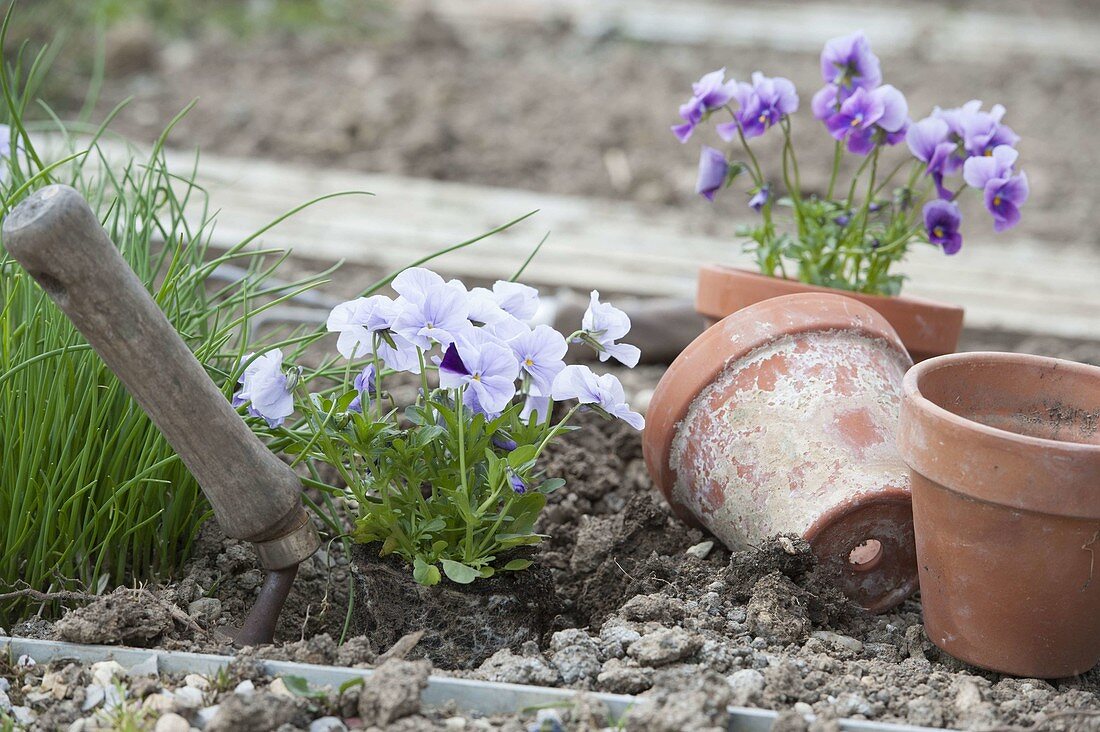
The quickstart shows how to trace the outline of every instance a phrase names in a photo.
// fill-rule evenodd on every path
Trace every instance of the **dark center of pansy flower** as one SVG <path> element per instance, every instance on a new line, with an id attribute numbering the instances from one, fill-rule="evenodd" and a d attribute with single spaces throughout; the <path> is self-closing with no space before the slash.
<path id="1" fill-rule="evenodd" d="M 934 237 L 939 238 L 944 238 L 944 230 L 942 226 L 937 226 L 933 228 L 933 233 Z"/>

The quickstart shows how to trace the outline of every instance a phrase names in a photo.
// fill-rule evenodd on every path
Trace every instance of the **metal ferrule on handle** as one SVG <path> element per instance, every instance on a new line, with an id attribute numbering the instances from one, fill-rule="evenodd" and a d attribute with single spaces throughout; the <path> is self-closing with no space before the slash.
<path id="1" fill-rule="evenodd" d="M 54 184 L 31 195 L 10 213 L 3 223 L 3 246 L 51 296 L 161 431 L 199 483 L 226 535 L 254 542 L 266 569 L 283 569 L 297 564 L 317 551 L 321 542 L 301 503 L 301 483 L 292 470 L 265 447 L 226 400 L 110 240 L 85 200 L 71 187 Z"/>

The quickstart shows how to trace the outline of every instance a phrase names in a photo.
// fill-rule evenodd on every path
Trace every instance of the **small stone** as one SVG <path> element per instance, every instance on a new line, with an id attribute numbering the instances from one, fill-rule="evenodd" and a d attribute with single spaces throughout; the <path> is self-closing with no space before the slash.
<path id="1" fill-rule="evenodd" d="M 177 711 L 185 712 L 184 716 L 187 716 L 203 706 L 203 696 L 202 691 L 194 687 L 183 686 L 172 692 L 174 699 L 174 709 Z"/>
<path id="2" fill-rule="evenodd" d="M 649 621 L 666 622 L 682 619 L 686 614 L 682 601 L 659 594 L 652 594 L 648 595 L 635 595 L 620 607 L 618 615 L 628 620 L 643 622 Z"/>
<path id="3" fill-rule="evenodd" d="M 365 680 L 360 692 L 359 713 L 365 726 L 376 726 L 384 728 L 392 722 L 418 713 L 420 709 L 420 699 L 422 691 L 426 687 L 432 666 L 431 662 L 422 659 L 417 661 L 392 660 L 378 667 L 370 677 Z"/>
<path id="4" fill-rule="evenodd" d="M 712 550 L 715 544 L 713 540 L 706 540 L 690 547 L 686 550 L 686 554 L 702 559 L 706 558 Z"/>
<path id="5" fill-rule="evenodd" d="M 163 715 L 173 708 L 176 700 L 173 694 L 166 692 L 159 692 L 147 696 L 142 702 L 142 708 L 152 711 L 155 714 L 159 714 Z"/>
<path id="6" fill-rule="evenodd" d="M 838 717 L 850 717 L 854 715 L 870 716 L 873 712 L 869 702 L 863 697 L 857 694 L 851 693 L 844 693 L 839 695 L 833 703 L 833 707 Z"/>
<path id="7" fill-rule="evenodd" d="M 654 667 L 667 664 L 687 658 L 699 650 L 702 645 L 701 638 L 677 627 L 677 628 L 661 628 L 645 635 L 631 645 L 627 653 L 642 665 Z"/>
<path id="8" fill-rule="evenodd" d="M 293 693 L 287 688 L 285 683 L 282 678 L 276 678 L 267 688 L 268 692 L 277 696 L 290 698 L 294 697 Z"/>
<path id="9" fill-rule="evenodd" d="M 325 716 L 312 721 L 309 727 L 309 732 L 347 732 L 348 728 L 340 718 L 332 716 Z"/>
<path id="10" fill-rule="evenodd" d="M 197 712 L 194 721 L 196 726 L 201 729 L 205 729 L 217 715 L 220 710 L 220 705 L 213 705 L 201 709 Z"/>
<path id="11" fill-rule="evenodd" d="M 450 732 L 458 732 L 467 728 L 467 720 L 463 717 L 457 716 L 455 717 L 451 717 L 444 720 L 444 728 Z"/>
<path id="12" fill-rule="evenodd" d="M 232 693 L 243 696 L 250 696 L 255 693 L 255 685 L 251 679 L 247 679 L 237 684 Z"/>
<path id="13" fill-rule="evenodd" d="M 104 699 L 106 695 L 106 691 L 104 687 L 97 684 L 89 684 L 85 689 L 85 694 L 84 701 L 82 705 L 82 711 L 88 711 L 99 705 Z"/>
<path id="14" fill-rule="evenodd" d="M 38 715 L 27 706 L 12 706 L 10 712 L 16 724 L 25 727 L 29 727 L 34 724 Z"/>
<path id="15" fill-rule="evenodd" d="M 203 691 L 210 689 L 210 683 L 208 679 L 198 674 L 187 674 L 183 681 L 185 686 L 196 688 Z"/>
<path id="16" fill-rule="evenodd" d="M 760 672 L 753 669 L 742 669 L 726 677 L 733 693 L 731 703 L 737 706 L 747 706 L 757 701 L 765 686 L 765 676 Z"/>
<path id="17" fill-rule="evenodd" d="M 489 681 L 547 686 L 557 684 L 559 677 L 557 670 L 553 668 L 540 656 L 521 656 L 503 648 L 484 661 L 477 671 L 477 676 Z"/>
<path id="18" fill-rule="evenodd" d="M 926 697 L 918 697 L 907 702 L 907 721 L 914 726 L 927 727 L 942 727 L 944 723 L 944 716 L 942 708 L 934 701 Z"/>
<path id="19" fill-rule="evenodd" d="M 829 631 L 815 631 L 811 633 L 811 637 L 836 645 L 856 653 L 861 653 L 864 647 L 862 642 L 852 637 Z"/>
<path id="20" fill-rule="evenodd" d="M 91 667 L 91 675 L 94 683 L 104 687 L 111 686 L 116 679 L 122 679 L 127 677 L 127 670 L 115 661 L 103 661 L 101 662 L 93 663 Z"/>
<path id="21" fill-rule="evenodd" d="M 616 618 L 612 618 L 605 622 L 600 631 L 600 638 L 605 644 L 618 643 L 625 650 L 634 642 L 640 638 L 641 634 L 635 629 L 624 624 L 622 620 Z"/>
<path id="22" fill-rule="evenodd" d="M 154 727 L 154 732 L 189 732 L 191 725 L 184 717 L 174 713 L 168 713 L 161 716 L 157 721 Z"/>
<path id="23" fill-rule="evenodd" d="M 599 649 L 595 640 L 585 632 L 577 629 L 556 632 L 553 636 L 550 643 L 552 651 L 551 663 L 559 672 L 564 683 L 574 684 L 596 676 L 600 672 Z"/>
<path id="24" fill-rule="evenodd" d="M 21 669 L 27 669 L 35 667 L 37 664 L 35 660 L 28 654 L 21 654 L 16 661 L 16 666 Z"/>
<path id="25" fill-rule="evenodd" d="M 634 660 L 612 658 L 605 662 L 596 680 L 597 686 L 601 689 L 612 693 L 627 694 L 634 694 L 644 692 L 652 686 L 653 680 L 651 671 L 638 665 Z"/>
<path id="26" fill-rule="evenodd" d="M 214 624 L 222 615 L 222 602 L 216 598 L 208 597 L 204 597 L 195 600 L 188 604 L 187 612 L 201 624 L 208 627 Z"/>

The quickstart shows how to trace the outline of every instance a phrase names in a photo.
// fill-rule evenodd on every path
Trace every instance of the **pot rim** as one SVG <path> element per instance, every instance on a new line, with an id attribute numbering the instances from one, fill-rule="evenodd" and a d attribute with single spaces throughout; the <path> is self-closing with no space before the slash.
<path id="1" fill-rule="evenodd" d="M 1100 443 L 1084 443 L 1031 436 L 995 427 L 963 417 L 944 408 L 924 396 L 919 389 L 919 381 L 923 377 L 940 370 L 981 363 L 997 363 L 1018 366 L 1044 366 L 1089 375 L 1100 380 L 1100 367 L 1053 357 L 1005 352 L 977 351 L 945 355 L 927 360 L 910 368 L 903 380 L 903 395 L 912 400 L 913 405 L 930 413 L 934 416 L 962 427 L 992 436 L 1044 449 L 1067 447 L 1093 453 L 1100 458 Z"/>
<path id="2" fill-rule="evenodd" d="M 897 443 L 903 458 L 912 470 L 949 490 L 974 499 L 1027 511 L 1076 518 L 1100 519 L 1100 493 L 1095 489 L 1100 482 L 1100 444 L 1068 441 L 1026 435 L 981 423 L 954 413 L 927 398 L 920 390 L 921 380 L 933 372 L 991 363 L 1018 367 L 1055 369 L 1078 374 L 1100 381 L 1100 367 L 1051 357 L 1003 352 L 967 352 L 936 357 L 915 365 L 904 377 L 902 387 L 902 406 Z M 964 466 L 949 458 L 943 459 L 926 445 L 958 444 L 968 442 Z M 1050 489 L 1056 481 L 1058 490 Z"/>
<path id="3" fill-rule="evenodd" d="M 728 315 L 695 339 L 674 361 L 662 377 L 652 396 L 647 412 L 647 424 L 643 438 L 643 452 L 650 475 L 677 515 L 692 525 L 700 525 L 687 509 L 676 502 L 672 494 L 677 477 L 669 464 L 671 448 L 679 427 L 695 399 L 733 361 L 780 338 L 802 333 L 847 330 L 886 343 L 907 363 L 911 360 L 900 339 L 888 321 L 870 306 L 852 298 L 830 292 L 785 295 L 761 301 Z M 709 356 L 716 351 L 721 358 Z"/>
<path id="4" fill-rule="evenodd" d="M 863 299 L 887 302 L 906 303 L 947 313 L 964 313 L 964 307 L 909 294 L 885 295 L 852 291 L 801 282 L 800 280 L 766 274 L 746 267 L 716 263 L 701 265 L 701 272 L 735 277 L 744 276 L 772 281 L 805 289 L 808 292 L 837 294 L 855 299 Z"/>

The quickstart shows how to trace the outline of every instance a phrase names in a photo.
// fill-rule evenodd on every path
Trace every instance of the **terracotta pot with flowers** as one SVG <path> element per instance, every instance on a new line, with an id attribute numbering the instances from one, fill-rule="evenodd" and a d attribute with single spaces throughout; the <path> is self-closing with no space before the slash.
<path id="1" fill-rule="evenodd" d="M 826 190 L 811 191 L 804 189 L 792 141 L 792 117 L 799 107 L 799 97 L 791 81 L 754 72 L 749 83 L 726 80 L 724 68 L 707 74 L 694 84 L 692 97 L 678 111 L 684 121 L 671 129 L 683 143 L 713 119 L 715 133 L 738 150 L 734 155 L 703 145 L 696 191 L 709 200 L 741 179 L 748 179 L 748 206 L 760 215 L 759 223 L 741 228 L 747 250 L 755 256 L 759 273 L 717 265 L 702 268 L 695 308 L 713 322 L 762 299 L 801 292 L 839 291 L 876 309 L 895 328 L 915 361 L 955 351 L 964 316 L 960 307 L 899 295 L 905 277 L 893 270 L 915 244 L 930 244 L 953 256 L 962 249 L 960 196 L 981 195 L 998 233 L 1015 225 L 1028 195 L 1027 177 L 1016 169 L 1018 136 L 1002 120 L 1005 110 L 999 104 L 986 111 L 977 99 L 953 110 L 936 107 L 928 117 L 912 123 L 904 94 L 883 81 L 879 62 L 862 31 L 828 41 L 820 57 L 825 86 L 812 96 L 811 111 L 835 141 L 832 167 Z M 776 127 L 783 136 L 779 181 L 772 180 L 749 143 Z M 860 160 L 850 180 L 841 175 L 846 152 Z M 897 152 L 903 141 L 909 155 Z"/>

